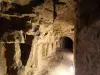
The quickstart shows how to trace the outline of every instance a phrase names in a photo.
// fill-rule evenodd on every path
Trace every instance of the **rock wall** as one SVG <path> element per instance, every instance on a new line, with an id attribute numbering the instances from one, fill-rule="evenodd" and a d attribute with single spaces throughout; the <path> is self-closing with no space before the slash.
<path id="1" fill-rule="evenodd" d="M 59 47 L 59 41 L 58 43 L 59 38 L 65 36 L 71 38 L 74 42 L 74 27 L 76 23 L 76 12 L 75 10 L 76 4 L 74 0 L 47 0 L 42 1 L 37 0 L 35 4 L 35 0 L 32 1 L 34 2 L 30 1 L 27 5 L 26 2 L 25 5 L 14 2 L 15 3 L 11 2 L 11 4 L 9 1 L 5 2 L 1 2 L 1 9 L 0 13 L 1 17 L 0 18 L 1 22 L 0 31 L 0 75 L 43 75 L 47 75 L 45 70 L 46 68 L 45 66 L 47 65 L 48 61 L 44 61 L 55 52 L 57 47 Z M 28 2 L 27 1 L 27 0 L 20 0 L 22 1 Z M 19 0 L 15 0 L 18 1 L 20 1 Z M 43 71 L 43 73 L 40 72 Z M 44 68 L 44 72 L 43 70 Z"/>
<path id="2" fill-rule="evenodd" d="M 98 0 L 78 0 L 78 24 L 76 26 L 77 31 L 76 32 L 76 39 L 75 54 L 76 58 L 75 56 L 76 64 L 75 62 L 76 66 L 76 75 L 100 75 L 100 58 L 99 60 L 100 56 L 100 1 Z"/>

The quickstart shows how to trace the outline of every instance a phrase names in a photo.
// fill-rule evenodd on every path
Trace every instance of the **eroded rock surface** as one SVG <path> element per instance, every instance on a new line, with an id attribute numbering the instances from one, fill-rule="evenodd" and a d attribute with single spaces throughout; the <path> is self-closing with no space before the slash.
<path id="1" fill-rule="evenodd" d="M 15 0 L 19 2 L 9 2 L 9 0 L 4 3 L 4 0 L 3 0 L 3 4 L 2 1 L 0 7 L 2 7 L 0 13 L 1 17 L 0 18 L 1 22 L 0 20 L 0 43 L 1 49 L 0 60 L 0 69 L 2 69 L 0 73 L 0 75 L 7 75 L 5 74 L 12 75 L 49 75 L 49 73 L 45 72 L 47 70 L 45 70 L 47 66 L 49 60 L 47 60 L 48 57 L 51 61 L 53 58 L 54 57 L 50 55 L 55 54 L 56 50 L 56 48 L 60 46 L 58 41 L 60 38 L 61 37 L 65 36 L 71 38 L 74 42 L 74 26 L 76 23 L 76 10 L 75 12 L 76 2 L 75 4 L 74 0 L 47 0 L 41 1 L 37 0 L 36 3 L 37 3 L 35 6 L 35 0 L 28 2 L 29 1 L 25 0 L 25 4 L 22 4 L 24 0 L 21 2 L 19 0 Z M 44 69 L 43 73 L 40 72 Z M 60 60 L 61 58 L 57 59 Z M 55 59 L 57 57 L 56 55 Z M 51 59 L 49 58 L 50 56 L 51 58 Z"/>

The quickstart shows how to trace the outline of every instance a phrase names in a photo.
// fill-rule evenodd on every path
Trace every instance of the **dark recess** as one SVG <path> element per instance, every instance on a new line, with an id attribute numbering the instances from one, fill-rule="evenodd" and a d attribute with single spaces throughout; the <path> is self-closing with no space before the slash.
<path id="1" fill-rule="evenodd" d="M 9 32 L 22 30 L 26 32 L 27 31 L 32 28 L 32 25 L 29 23 L 26 22 L 30 20 L 31 19 L 27 16 L 22 18 L 14 17 L 10 17 L 10 19 L 6 19 L 5 17 L 0 17 L 0 38 L 2 38 L 2 37 L 5 32 Z"/>
<path id="2" fill-rule="evenodd" d="M 26 35 L 25 43 L 31 45 L 34 38 L 34 36 L 32 35 Z"/>
<path id="3" fill-rule="evenodd" d="M 58 5 L 66 5 L 66 3 L 62 2 L 57 2 Z"/>
<path id="4" fill-rule="evenodd" d="M 11 29 L 14 30 L 21 30 L 29 28 L 31 28 L 31 25 L 30 25 L 26 22 L 30 20 L 31 19 L 27 16 L 22 18 L 14 17 L 10 17 L 10 19 L 6 19 L 5 17 L 0 17 L 0 31 L 3 31 Z"/>
<path id="5" fill-rule="evenodd" d="M 14 44 L 9 44 L 5 43 L 6 52 L 5 53 L 6 63 L 7 67 L 7 71 L 8 75 L 17 75 L 17 70 L 18 72 L 17 68 L 15 69 L 13 65 L 14 64 L 14 60 L 13 60 L 15 52 L 15 50 L 14 52 L 15 48 Z"/>
<path id="6" fill-rule="evenodd" d="M 23 14 L 24 14 L 28 13 L 26 14 L 35 13 L 33 8 L 40 5 L 45 1 L 43 0 L 31 0 L 29 4 L 23 6 L 23 5 L 18 4 L 14 3 L 2 2 L 0 8 L 1 6 L 2 11 L 1 9 L 1 12 L 9 14 L 13 14 L 16 13 L 20 15 Z M 6 9 L 5 10 L 5 8 L 6 8 Z"/>
<path id="7" fill-rule="evenodd" d="M 21 56 L 22 64 L 25 66 L 27 63 L 30 53 L 31 49 L 31 45 L 24 43 L 26 44 L 22 44 L 21 42 L 20 46 L 21 52 Z"/>

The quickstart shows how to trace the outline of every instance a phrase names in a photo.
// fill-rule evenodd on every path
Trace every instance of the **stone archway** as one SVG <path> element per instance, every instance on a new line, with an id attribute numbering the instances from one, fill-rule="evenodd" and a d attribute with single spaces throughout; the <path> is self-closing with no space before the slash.
<path id="1" fill-rule="evenodd" d="M 63 50 L 68 50 L 72 52 L 73 52 L 73 41 L 70 37 L 64 36 L 65 37 L 61 37 L 59 40 L 60 48 Z"/>

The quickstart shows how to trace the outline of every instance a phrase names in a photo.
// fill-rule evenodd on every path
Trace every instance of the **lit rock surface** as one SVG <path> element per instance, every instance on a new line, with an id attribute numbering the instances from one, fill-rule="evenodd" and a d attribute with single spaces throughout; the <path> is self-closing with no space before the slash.
<path id="1" fill-rule="evenodd" d="M 46 71 L 50 71 L 57 67 L 57 65 L 65 63 L 61 60 L 63 60 L 63 56 L 62 54 L 56 55 L 55 56 L 56 48 L 59 47 L 59 38 L 65 36 L 71 38 L 74 42 L 74 27 L 76 23 L 76 10 L 75 12 L 76 2 L 75 4 L 74 0 L 58 0 L 60 1 L 54 0 L 46 0 L 42 1 L 42 0 L 38 3 L 30 2 L 28 4 L 28 0 L 17 0 L 14 2 L 8 2 L 11 0 L 8 0 L 7 3 L 1 4 L 0 18 L 1 22 L 0 29 L 0 75 L 49 75 L 50 73 Z M 58 62 L 60 63 L 56 62 L 52 63 L 51 60 L 55 61 L 56 59 L 56 57 Z M 47 65 L 50 64 L 50 67 Z M 52 69 L 49 68 L 51 67 Z"/>

